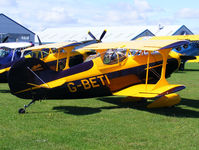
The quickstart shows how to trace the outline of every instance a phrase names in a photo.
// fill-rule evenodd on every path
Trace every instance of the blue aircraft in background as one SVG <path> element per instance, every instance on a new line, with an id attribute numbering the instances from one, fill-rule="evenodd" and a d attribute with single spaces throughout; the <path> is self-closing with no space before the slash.
<path id="1" fill-rule="evenodd" d="M 5 80 L 6 76 L 4 72 L 7 72 L 3 69 L 6 68 L 8 68 L 8 66 L 11 66 L 15 61 L 20 59 L 21 57 L 21 50 L 25 49 L 25 48 L 33 46 L 33 44 L 28 42 L 9 42 L 7 43 L 0 43 L 0 81 Z"/>
<path id="2" fill-rule="evenodd" d="M 156 36 L 146 37 L 142 37 L 136 40 L 186 40 L 190 41 L 189 44 L 187 44 L 180 46 L 176 48 L 173 48 L 173 52 L 174 51 L 180 54 L 181 62 L 179 69 L 180 70 L 184 70 L 185 62 L 188 62 L 186 61 L 196 59 L 196 56 L 199 56 L 199 35 L 176 35 L 172 36 Z"/>
<path id="3" fill-rule="evenodd" d="M 181 64 L 179 70 L 184 70 L 185 63 L 186 61 L 196 59 L 196 56 L 199 56 L 199 41 L 191 41 L 190 43 L 179 47 L 173 49 L 173 51 L 177 52 L 183 55 L 179 56 L 181 57 Z"/>

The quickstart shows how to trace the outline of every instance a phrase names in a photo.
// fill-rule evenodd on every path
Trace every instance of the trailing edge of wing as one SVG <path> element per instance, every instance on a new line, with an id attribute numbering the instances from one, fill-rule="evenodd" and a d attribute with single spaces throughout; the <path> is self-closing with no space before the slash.
<path id="1" fill-rule="evenodd" d="M 71 46 L 75 46 L 81 44 L 80 42 L 61 42 L 59 43 L 47 44 L 31 47 L 24 50 L 36 50 L 46 48 L 57 48 L 57 49 Z"/>
<path id="2" fill-rule="evenodd" d="M 120 48 L 129 49 L 143 50 L 150 51 L 155 51 L 170 48 L 176 47 L 180 45 L 187 44 L 188 44 L 188 41 L 184 40 L 159 40 L 157 43 L 157 40 L 146 40 L 144 41 L 140 40 L 136 40 L 134 41 L 122 42 L 118 42 L 100 43 L 94 44 L 87 46 L 81 49 L 94 49 L 98 50 L 111 49 L 116 49 Z"/>
<path id="3" fill-rule="evenodd" d="M 176 35 L 172 36 L 154 36 L 149 38 L 149 40 L 186 40 L 195 41 L 199 41 L 199 35 Z"/>

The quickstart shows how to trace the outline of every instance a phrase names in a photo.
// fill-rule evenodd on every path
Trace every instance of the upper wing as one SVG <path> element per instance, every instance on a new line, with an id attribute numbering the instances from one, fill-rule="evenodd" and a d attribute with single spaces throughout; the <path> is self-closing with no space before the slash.
<path id="1" fill-rule="evenodd" d="M 175 35 L 173 36 L 157 36 L 145 37 L 147 38 L 143 37 L 142 37 L 136 40 L 186 40 L 195 41 L 199 41 L 199 35 Z"/>
<path id="2" fill-rule="evenodd" d="M 57 49 L 71 46 L 75 46 L 81 44 L 80 42 L 61 42 L 59 43 L 47 44 L 31 47 L 24 50 L 38 50 L 46 48 L 56 48 Z"/>
<path id="3" fill-rule="evenodd" d="M 90 45 L 83 48 L 81 49 L 93 49 L 97 50 L 114 49 L 122 48 L 125 49 L 134 49 L 138 50 L 155 51 L 165 49 L 176 47 L 180 45 L 187 44 L 188 42 L 189 41 L 175 40 L 161 40 L 157 42 L 156 40 L 144 40 L 146 41 L 138 40 L 134 40 L 136 41 L 121 42 L 117 42 L 103 43 L 99 43 Z"/>

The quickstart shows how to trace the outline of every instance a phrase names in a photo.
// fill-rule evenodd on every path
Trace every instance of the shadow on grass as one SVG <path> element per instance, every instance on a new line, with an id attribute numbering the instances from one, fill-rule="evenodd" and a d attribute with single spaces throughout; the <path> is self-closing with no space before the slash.
<path id="1" fill-rule="evenodd" d="M 179 70 L 174 73 L 186 73 L 186 71 L 181 71 Z"/>
<path id="2" fill-rule="evenodd" d="M 183 71 L 199 71 L 199 69 L 186 69 Z"/>
<path id="3" fill-rule="evenodd" d="M 180 117 L 195 118 L 199 118 L 199 111 L 196 111 L 191 108 L 196 108 L 199 109 L 199 102 L 198 100 L 194 100 L 182 98 L 182 100 L 179 105 L 173 107 L 163 108 L 156 108 L 150 109 L 146 107 L 150 102 L 145 101 L 137 102 L 124 102 L 120 101 L 124 98 L 118 97 L 101 97 L 96 99 L 98 100 L 116 105 L 117 106 L 101 107 L 95 108 L 91 107 L 87 107 L 69 106 L 59 106 L 53 107 L 53 110 L 55 110 L 59 112 L 63 112 L 67 114 L 78 115 L 88 115 L 92 114 L 99 113 L 104 109 L 111 109 L 126 108 L 130 108 L 157 114 L 174 117 Z M 182 108 L 183 105 L 189 107 L 190 107 L 190 109 L 188 108 Z"/>
<path id="4" fill-rule="evenodd" d="M 98 113 L 102 111 L 102 109 L 112 109 L 119 108 L 118 106 L 104 107 L 95 108 L 87 107 L 70 106 L 56 106 L 58 107 L 53 107 L 53 110 L 58 110 L 56 111 L 63 112 L 68 114 L 77 115 L 88 115 Z"/>
<path id="5" fill-rule="evenodd" d="M 0 93 L 10 93 L 10 90 L 0 90 Z"/>
<path id="6" fill-rule="evenodd" d="M 162 115 L 174 117 L 182 117 L 195 118 L 199 118 L 199 111 L 192 110 L 190 107 L 190 109 L 186 109 L 179 106 L 183 105 L 194 108 L 199 108 L 199 101 L 195 100 L 187 99 L 183 99 L 182 97 L 182 100 L 179 105 L 178 105 L 174 107 L 160 108 L 156 108 L 150 109 L 146 107 L 149 103 L 150 102 L 135 102 L 137 103 L 129 102 L 121 102 L 121 99 L 123 98 L 105 97 L 101 98 L 98 98 L 98 100 L 99 100 L 110 103 L 118 105 L 119 107 L 123 107 L 123 108 L 127 107 L 130 108 L 144 111 L 148 111 L 148 112 Z"/>
<path id="7" fill-rule="evenodd" d="M 181 99 L 180 105 L 190 106 L 188 107 L 190 107 L 199 109 L 199 100 L 195 100 L 182 98 L 182 101 Z"/>
<path id="8" fill-rule="evenodd" d="M 3 77 L 0 75 L 0 83 L 8 83 L 8 82 L 7 78 Z"/>

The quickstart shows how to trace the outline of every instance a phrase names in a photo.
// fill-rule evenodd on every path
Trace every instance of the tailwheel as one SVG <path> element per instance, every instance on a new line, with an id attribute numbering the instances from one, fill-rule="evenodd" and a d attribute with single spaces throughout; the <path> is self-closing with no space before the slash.
<path id="1" fill-rule="evenodd" d="M 24 105 L 24 108 L 20 108 L 18 111 L 19 114 L 23 114 L 26 113 L 26 108 L 27 108 L 37 100 L 33 99 L 28 105 Z"/>
<path id="2" fill-rule="evenodd" d="M 146 108 L 154 108 L 167 107 L 171 107 L 177 104 L 181 101 L 181 99 L 179 95 L 175 93 L 171 93 L 173 94 L 168 94 L 159 98 L 150 104 L 146 106 L 148 107 Z"/>
<path id="3" fill-rule="evenodd" d="M 18 111 L 18 113 L 23 114 L 25 113 L 25 109 L 24 108 L 20 108 Z"/>

